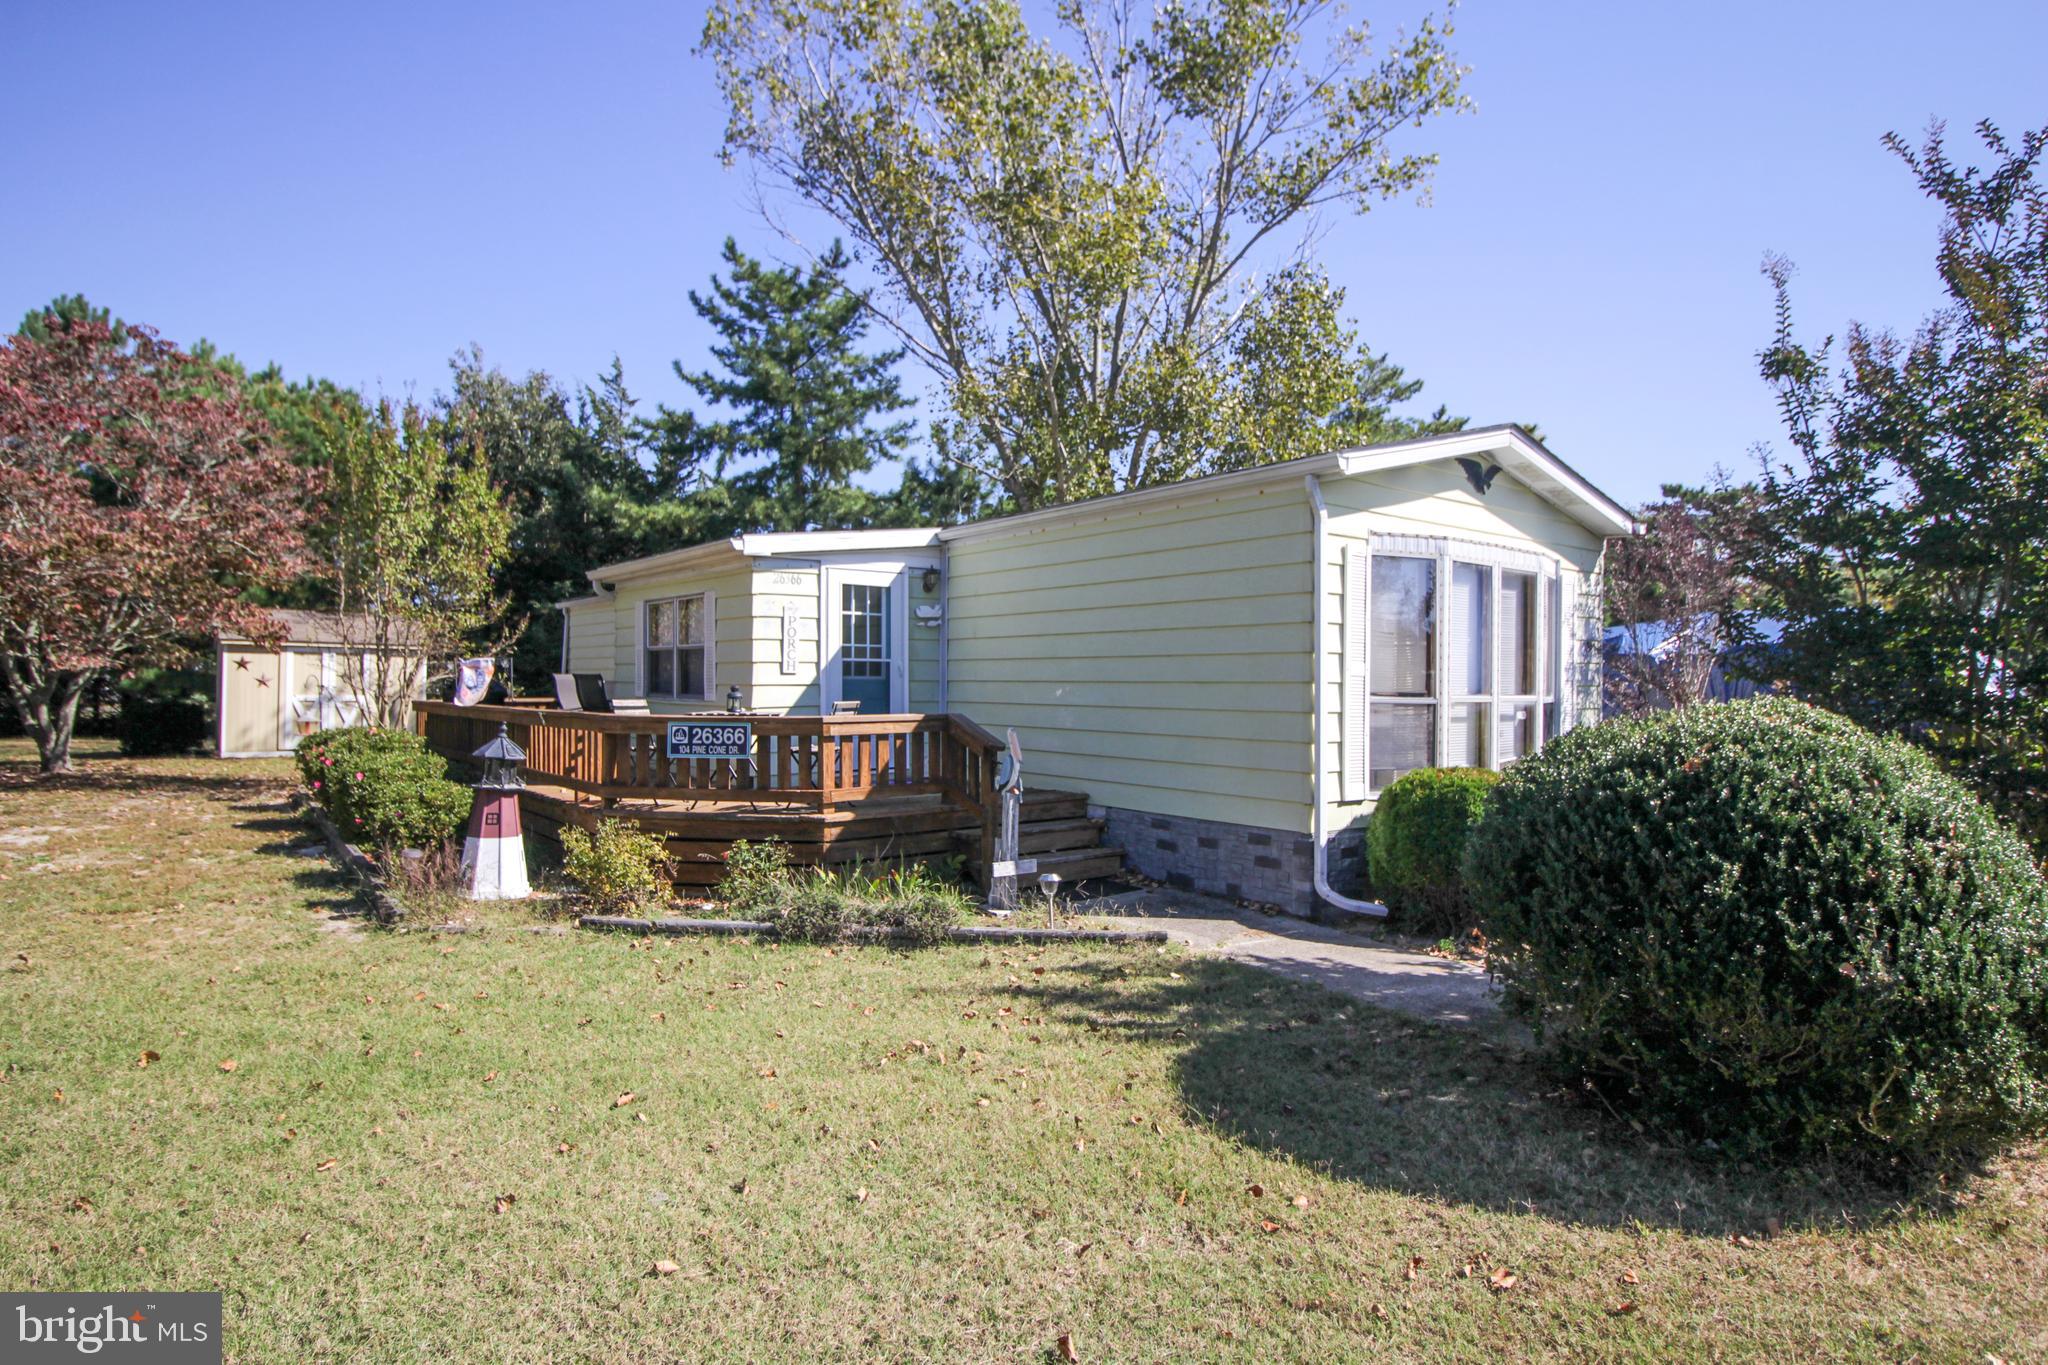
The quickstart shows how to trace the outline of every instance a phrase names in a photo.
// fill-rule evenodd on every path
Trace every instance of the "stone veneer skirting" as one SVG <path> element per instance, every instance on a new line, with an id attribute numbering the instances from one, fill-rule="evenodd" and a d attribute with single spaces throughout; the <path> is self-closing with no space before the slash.
<path id="1" fill-rule="evenodd" d="M 1276 906 L 1298 916 L 1313 917 L 1318 901 L 1313 884 L 1313 841 L 1308 834 L 1102 806 L 1090 812 L 1106 822 L 1105 843 L 1123 849 L 1130 869 L 1175 888 Z M 1351 893 L 1363 881 L 1363 830 L 1354 828 L 1330 836 L 1329 874 L 1332 886 L 1341 893 Z"/>

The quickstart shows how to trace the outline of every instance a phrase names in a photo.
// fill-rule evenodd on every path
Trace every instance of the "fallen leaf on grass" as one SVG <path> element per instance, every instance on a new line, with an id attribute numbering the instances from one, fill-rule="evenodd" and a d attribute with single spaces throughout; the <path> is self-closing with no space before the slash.
<path id="1" fill-rule="evenodd" d="M 757 1073 L 761 1078 L 775 1078 L 777 1074 L 776 1069 L 771 1065 L 760 1067 Z"/>
<path id="2" fill-rule="evenodd" d="M 653 1262 L 648 1272 L 649 1277 L 665 1277 L 673 1275 L 679 1272 L 681 1268 L 679 1264 L 671 1260 L 661 1259 Z"/>
<path id="3" fill-rule="evenodd" d="M 1261 1220 L 1261 1226 L 1262 1230 L 1269 1234 L 1281 1230 L 1282 1225 L 1269 1219 Z"/>
<path id="4" fill-rule="evenodd" d="M 615 1099 L 611 1107 L 615 1109 L 622 1108 L 634 1102 L 636 1098 L 635 1092 L 621 1092 Z"/>
<path id="5" fill-rule="evenodd" d="M 507 1213 L 515 1203 L 517 1198 L 516 1194 L 509 1193 L 498 1195 L 494 1202 L 494 1213 L 500 1215 Z"/>
<path id="6" fill-rule="evenodd" d="M 574 1145 L 565 1141 L 559 1142 L 556 1150 L 558 1154 L 566 1155 L 574 1150 Z"/>
<path id="7" fill-rule="evenodd" d="M 1503 1292 L 1514 1288 L 1518 1282 L 1518 1277 L 1504 1267 L 1494 1270 L 1489 1277 L 1489 1287 L 1496 1292 Z"/>
<path id="8" fill-rule="evenodd" d="M 228 1059 L 219 1062 L 218 1069 L 223 1072 L 232 1073 L 238 1069 L 238 1062 L 232 1059 Z"/>
<path id="9" fill-rule="evenodd" d="M 1386 1322 L 1390 1320 L 1390 1315 L 1383 1305 L 1375 1303 L 1370 1306 L 1370 1311 L 1373 1317 L 1379 1321 Z"/>
<path id="10" fill-rule="evenodd" d="M 1262 1184 L 1253 1183 L 1246 1186 L 1246 1191 L 1252 1198 L 1262 1198 L 1266 1192 Z"/>
<path id="11" fill-rule="evenodd" d="M 1060 1359 L 1065 1362 L 1078 1362 L 1080 1358 L 1077 1346 L 1071 1333 L 1061 1334 L 1057 1340 L 1056 1347 Z"/>
<path id="12" fill-rule="evenodd" d="M 870 1197 L 869 1192 L 864 1186 L 856 1191 L 854 1198 L 857 1203 L 864 1203 L 868 1201 Z"/>
<path id="13" fill-rule="evenodd" d="M 1633 1301 L 1622 1301 L 1610 1306 L 1607 1311 L 1610 1316 L 1625 1316 L 1637 1312 L 1637 1304 Z"/>
<path id="14" fill-rule="evenodd" d="M 152 1063 L 161 1059 L 159 1053 L 153 1050 L 144 1050 L 139 1056 L 136 1064 L 138 1068 L 145 1068 Z"/>
<path id="15" fill-rule="evenodd" d="M 1180 1205 L 1184 1206 L 1188 1201 L 1189 1197 L 1189 1191 L 1183 1187 L 1178 1193 L 1175 1200 L 1176 1205 Z"/>
<path id="16" fill-rule="evenodd" d="M 1309 1207 L 1310 1201 L 1306 1195 L 1298 1195 L 1293 1198 L 1292 1203 L 1295 1208 L 1304 1210 Z"/>
<path id="17" fill-rule="evenodd" d="M 1420 1271 L 1425 1264 L 1425 1258 L 1418 1255 L 1411 1258 L 1405 1270 L 1405 1278 L 1410 1281 L 1416 1280 Z"/>
<path id="18" fill-rule="evenodd" d="M 1639 1278 L 1636 1272 L 1632 1270 L 1628 1270 L 1623 1273 L 1621 1277 L 1622 1282 L 1633 1285 L 1640 1283 Z"/>
<path id="19" fill-rule="evenodd" d="M 93 1212 L 95 1207 L 92 1200 L 85 1196 L 77 1196 L 72 1202 L 70 1207 L 74 1211 L 88 1213 Z"/>
<path id="20" fill-rule="evenodd" d="M 483 1083 L 489 1083 L 495 1081 L 500 1073 L 496 1069 L 486 1073 L 483 1079 Z"/>
<path id="21" fill-rule="evenodd" d="M 314 1168 L 316 1172 L 325 1172 L 335 1168 L 338 1164 L 338 1159 L 334 1158 L 328 1158 L 318 1163 Z"/>

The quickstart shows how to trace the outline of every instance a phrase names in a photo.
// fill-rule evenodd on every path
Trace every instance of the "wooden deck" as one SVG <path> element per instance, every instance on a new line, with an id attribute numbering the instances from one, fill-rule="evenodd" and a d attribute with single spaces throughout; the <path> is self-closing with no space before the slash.
<path id="1" fill-rule="evenodd" d="M 722 878 L 728 848 L 737 840 L 779 839 L 798 864 L 818 865 L 943 858 L 957 853 L 978 878 L 990 861 L 1001 810 L 995 777 L 1002 743 L 963 716 L 937 714 L 828 717 L 740 716 L 754 727 L 752 759 L 669 759 L 664 739 L 673 716 L 629 716 L 566 712 L 524 701 L 507 705 L 462 707 L 443 702 L 416 703 L 419 731 L 437 754 L 464 762 L 504 726 L 527 753 L 522 815 L 535 836 L 558 842 L 563 826 L 592 827 L 606 815 L 632 820 L 667 841 L 680 887 L 707 887 Z M 1100 848 L 1101 825 L 1088 819 L 1085 794 L 1059 791 L 1027 791 L 1020 827 L 1021 849 L 1071 881 L 1116 871 L 1122 854 Z"/>

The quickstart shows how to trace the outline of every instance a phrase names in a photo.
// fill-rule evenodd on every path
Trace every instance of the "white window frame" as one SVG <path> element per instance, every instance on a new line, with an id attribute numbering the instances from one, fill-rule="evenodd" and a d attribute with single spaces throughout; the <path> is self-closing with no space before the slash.
<path id="1" fill-rule="evenodd" d="M 643 598 L 638 605 L 636 665 L 640 695 L 651 701 L 712 702 L 716 695 L 716 597 L 711 590 Z M 652 689 L 648 661 L 650 650 L 648 624 L 652 609 L 663 604 L 677 605 L 678 636 L 680 637 L 680 603 L 693 599 L 700 600 L 704 629 L 703 644 L 695 646 L 678 643 L 668 649 L 677 654 L 686 649 L 699 648 L 703 651 L 703 689 L 701 695 L 686 694 L 678 692 L 658 693 Z M 674 676 L 680 678 L 681 670 L 677 667 Z"/>
<path id="2" fill-rule="evenodd" d="M 1343 743 L 1358 755 L 1345 754 L 1346 796 L 1361 792 L 1366 800 L 1376 799 L 1385 788 L 1372 785 L 1370 710 L 1375 703 L 1403 702 L 1437 707 L 1434 753 L 1439 764 L 1449 755 L 1450 707 L 1469 703 L 1488 707 L 1482 753 L 1487 767 L 1502 769 L 1500 734 L 1506 707 L 1531 706 L 1534 711 L 1530 752 L 1535 752 L 1569 724 L 1559 702 L 1561 645 L 1556 636 L 1563 623 L 1560 603 L 1561 560 L 1517 547 L 1446 538 L 1375 534 L 1347 547 L 1346 598 L 1347 621 L 1343 657 L 1345 673 Z M 1376 698 L 1370 694 L 1370 617 L 1374 559 L 1380 557 L 1435 559 L 1434 692 L 1430 698 Z M 1453 564 L 1469 564 L 1488 572 L 1487 691 L 1469 694 L 1456 689 L 1450 675 L 1449 643 L 1456 625 L 1450 618 Z M 1538 692 L 1520 694 L 1504 692 L 1500 654 L 1503 580 L 1510 572 L 1535 576 L 1534 668 Z"/>

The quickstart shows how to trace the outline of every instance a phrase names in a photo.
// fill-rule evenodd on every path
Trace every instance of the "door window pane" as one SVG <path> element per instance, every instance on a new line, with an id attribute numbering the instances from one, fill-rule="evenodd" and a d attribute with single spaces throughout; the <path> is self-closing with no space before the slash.
<path id="1" fill-rule="evenodd" d="M 1420 768 L 1435 766 L 1435 706 L 1426 704 L 1377 703 L 1370 707 L 1369 745 L 1370 761 L 1369 784 L 1373 789 L 1382 789 L 1404 773 Z"/>
<path id="2" fill-rule="evenodd" d="M 1372 561 L 1370 627 L 1370 692 L 1377 696 L 1428 697 L 1434 692 L 1435 560 L 1375 555 Z"/>
<path id="3" fill-rule="evenodd" d="M 842 590 L 841 670 L 844 678 L 881 678 L 886 676 L 888 658 L 886 620 L 888 589 L 884 586 L 868 584 L 843 584 Z"/>
<path id="4" fill-rule="evenodd" d="M 1504 705 L 1501 711 L 1498 740 L 1500 758 L 1503 766 L 1533 751 L 1535 745 L 1536 706 L 1532 704 Z"/>

